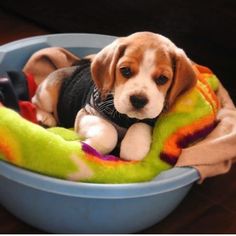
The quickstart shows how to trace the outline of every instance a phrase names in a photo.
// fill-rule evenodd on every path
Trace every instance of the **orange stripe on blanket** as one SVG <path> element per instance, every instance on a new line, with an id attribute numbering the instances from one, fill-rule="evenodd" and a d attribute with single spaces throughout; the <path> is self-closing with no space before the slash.
<path id="1" fill-rule="evenodd" d="M 200 92 L 211 105 L 213 109 L 214 114 L 216 114 L 219 108 L 219 104 L 220 105 L 216 95 L 209 85 L 204 77 L 204 75 L 199 75 L 198 78 L 200 83 L 203 83 L 205 87 L 205 89 L 204 89 L 198 84 L 197 83 L 197 88 Z"/>
<path id="2" fill-rule="evenodd" d="M 215 93 L 210 86 L 206 78 L 210 76 L 213 76 L 214 74 L 209 68 L 201 65 L 195 64 L 194 63 L 193 67 L 195 70 L 196 71 L 198 80 L 206 86 L 204 87 L 208 90 L 206 91 L 199 86 L 197 86 L 197 87 L 207 100 L 212 106 L 214 108 L 214 112 L 216 113 L 220 106 L 220 104 Z"/>
<path id="3" fill-rule="evenodd" d="M 170 164 L 174 164 L 181 153 L 182 148 L 183 148 L 192 143 L 204 137 L 212 131 L 215 126 L 216 122 L 215 121 L 215 116 L 216 115 L 212 114 L 200 119 L 184 127 L 180 128 L 173 134 L 168 138 L 164 144 L 163 149 L 161 156 L 162 159 L 170 163 Z M 174 160 L 167 160 L 168 158 L 173 159 Z"/>
<path id="4" fill-rule="evenodd" d="M 1 138 L 0 147 L 0 155 L 1 153 L 4 157 L 4 159 L 11 163 L 15 164 L 20 165 L 21 161 L 21 154 L 20 150 L 19 145 L 15 139 L 15 137 L 11 135 L 11 134 L 8 130 L 3 127 L 1 127 L 0 130 L 0 140 Z"/>
<path id="5" fill-rule="evenodd" d="M 217 112 L 217 102 L 213 100 L 215 99 L 212 98 L 212 95 L 208 93 L 207 93 L 198 83 L 196 87 L 204 97 L 206 100 L 211 106 L 214 113 L 215 115 Z"/>
<path id="6" fill-rule="evenodd" d="M 200 65 L 195 63 L 194 65 L 197 70 L 201 73 L 204 73 L 213 74 L 213 73 L 208 67 Z"/>

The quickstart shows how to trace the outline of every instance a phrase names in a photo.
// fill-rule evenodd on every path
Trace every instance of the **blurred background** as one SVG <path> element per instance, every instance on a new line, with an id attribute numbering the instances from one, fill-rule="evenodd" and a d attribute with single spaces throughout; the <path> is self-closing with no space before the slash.
<path id="1" fill-rule="evenodd" d="M 10 0 L 0 2 L 0 7 L 1 11 L 12 13 L 26 20 L 38 25 L 49 33 L 78 32 L 105 34 L 119 36 L 127 35 L 137 31 L 153 31 L 164 35 L 168 37 L 178 46 L 184 49 L 191 59 L 200 64 L 209 66 L 218 76 L 229 91 L 235 102 L 236 100 L 236 82 L 234 70 L 236 66 L 236 4 L 236 0 L 201 0 L 195 1 L 173 0 L 102 0 L 96 1 L 92 0 L 62 1 L 34 1 L 22 0 L 20 1 Z"/>
<path id="2" fill-rule="evenodd" d="M 162 34 L 171 39 L 175 44 L 183 49 L 193 61 L 211 68 L 219 78 L 227 89 L 236 105 L 236 57 L 236 0 L 195 0 L 191 1 L 181 0 L 87 0 L 46 1 L 42 0 L 38 1 L 26 0 L 17 1 L 13 0 L 0 1 L 0 45 L 15 40 L 31 36 L 56 33 L 93 33 L 123 36 L 139 31 L 151 31 Z M 236 166 L 234 166 L 229 174 L 220 176 L 207 180 L 201 185 L 196 185 L 173 213 L 160 223 L 140 233 L 236 233 L 236 181 Z M 0 233 L 43 233 L 27 225 L 20 221 L 0 206 Z"/>

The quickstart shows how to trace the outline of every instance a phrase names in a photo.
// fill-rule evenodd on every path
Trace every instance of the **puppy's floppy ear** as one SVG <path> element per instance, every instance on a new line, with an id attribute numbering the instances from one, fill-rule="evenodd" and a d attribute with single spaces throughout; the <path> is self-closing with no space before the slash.
<path id="1" fill-rule="evenodd" d="M 197 77 L 190 60 L 186 55 L 182 49 L 177 48 L 174 53 L 173 57 L 173 61 L 174 73 L 173 80 L 167 99 L 167 105 L 168 107 L 172 106 L 177 97 L 182 93 L 188 90 L 193 87 L 196 83 L 197 81 Z"/>
<path id="2" fill-rule="evenodd" d="M 91 66 L 91 70 L 93 79 L 98 89 L 101 91 L 102 97 L 105 97 L 109 91 L 113 88 L 115 80 L 116 66 L 117 63 L 119 59 L 124 53 L 126 46 L 123 42 L 123 38 L 119 38 L 109 45 L 107 46 L 103 49 L 93 58 Z"/>

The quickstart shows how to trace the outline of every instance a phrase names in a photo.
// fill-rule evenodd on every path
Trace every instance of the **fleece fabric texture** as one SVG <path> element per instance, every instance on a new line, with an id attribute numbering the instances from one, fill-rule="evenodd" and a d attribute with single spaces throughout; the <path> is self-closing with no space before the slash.
<path id="1" fill-rule="evenodd" d="M 220 105 L 219 111 L 216 115 L 217 124 L 213 131 L 205 138 L 183 148 L 174 148 L 172 153 L 170 148 L 163 149 L 163 144 L 161 137 L 165 137 L 166 133 L 157 132 L 162 129 L 167 130 L 161 126 L 162 122 L 156 124 L 154 131 L 152 148 L 146 158 L 141 163 L 131 162 L 124 162 L 113 156 L 102 156 L 94 150 L 82 143 L 78 142 L 80 139 L 73 131 L 61 128 L 55 128 L 46 130 L 27 121 L 11 110 L 3 107 L 0 108 L 0 153 L 1 159 L 22 167 L 44 174 L 61 178 L 79 181 L 94 182 L 116 183 L 146 181 L 152 178 L 163 170 L 173 167 L 165 161 L 161 160 L 161 150 L 163 150 L 162 155 L 162 159 L 169 159 L 173 163 L 177 161 L 176 166 L 190 166 L 195 168 L 199 171 L 201 183 L 207 177 L 214 176 L 228 172 L 236 157 L 236 109 L 228 93 L 220 83 L 216 92 Z M 23 69 L 24 73 L 33 80 L 34 84 L 39 84 L 50 73 L 60 68 L 71 66 L 76 63 L 80 59 L 65 49 L 56 47 L 50 47 L 38 51 L 31 56 Z M 198 66 L 199 73 L 207 75 L 212 74 L 207 68 Z M 218 83 L 210 83 L 212 88 L 215 90 Z M 181 154 L 176 159 L 173 154 Z M 186 110 L 182 113 L 182 117 L 186 114 Z M 173 141 L 168 146 L 173 147 Z M 173 117 L 172 121 L 177 122 Z"/>
<path id="2" fill-rule="evenodd" d="M 102 183 L 125 183 L 149 181 L 162 171 L 170 168 L 177 162 L 182 150 L 200 139 L 204 138 L 216 125 L 216 117 L 219 106 L 218 100 L 214 92 L 218 87 L 218 80 L 214 74 L 207 68 L 195 65 L 194 67 L 198 74 L 198 81 L 195 87 L 180 96 L 172 108 L 158 119 L 154 127 L 152 144 L 149 152 L 145 158 L 141 161 L 124 161 L 112 155 L 103 156 L 95 150 L 82 142 L 82 140 L 71 130 L 63 128 L 57 128 L 45 129 L 24 119 L 14 111 L 2 106 L 0 108 L 0 158 L 15 165 L 43 174 L 69 180 L 85 182 Z"/>

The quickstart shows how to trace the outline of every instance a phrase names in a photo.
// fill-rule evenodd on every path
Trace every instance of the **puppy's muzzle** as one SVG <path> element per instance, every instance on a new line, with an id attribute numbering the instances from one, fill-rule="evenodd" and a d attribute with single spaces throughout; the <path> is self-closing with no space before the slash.
<path id="1" fill-rule="evenodd" d="M 148 102 L 148 100 L 145 96 L 141 95 L 131 95 L 130 98 L 130 102 L 134 108 L 138 110 L 143 108 Z"/>

